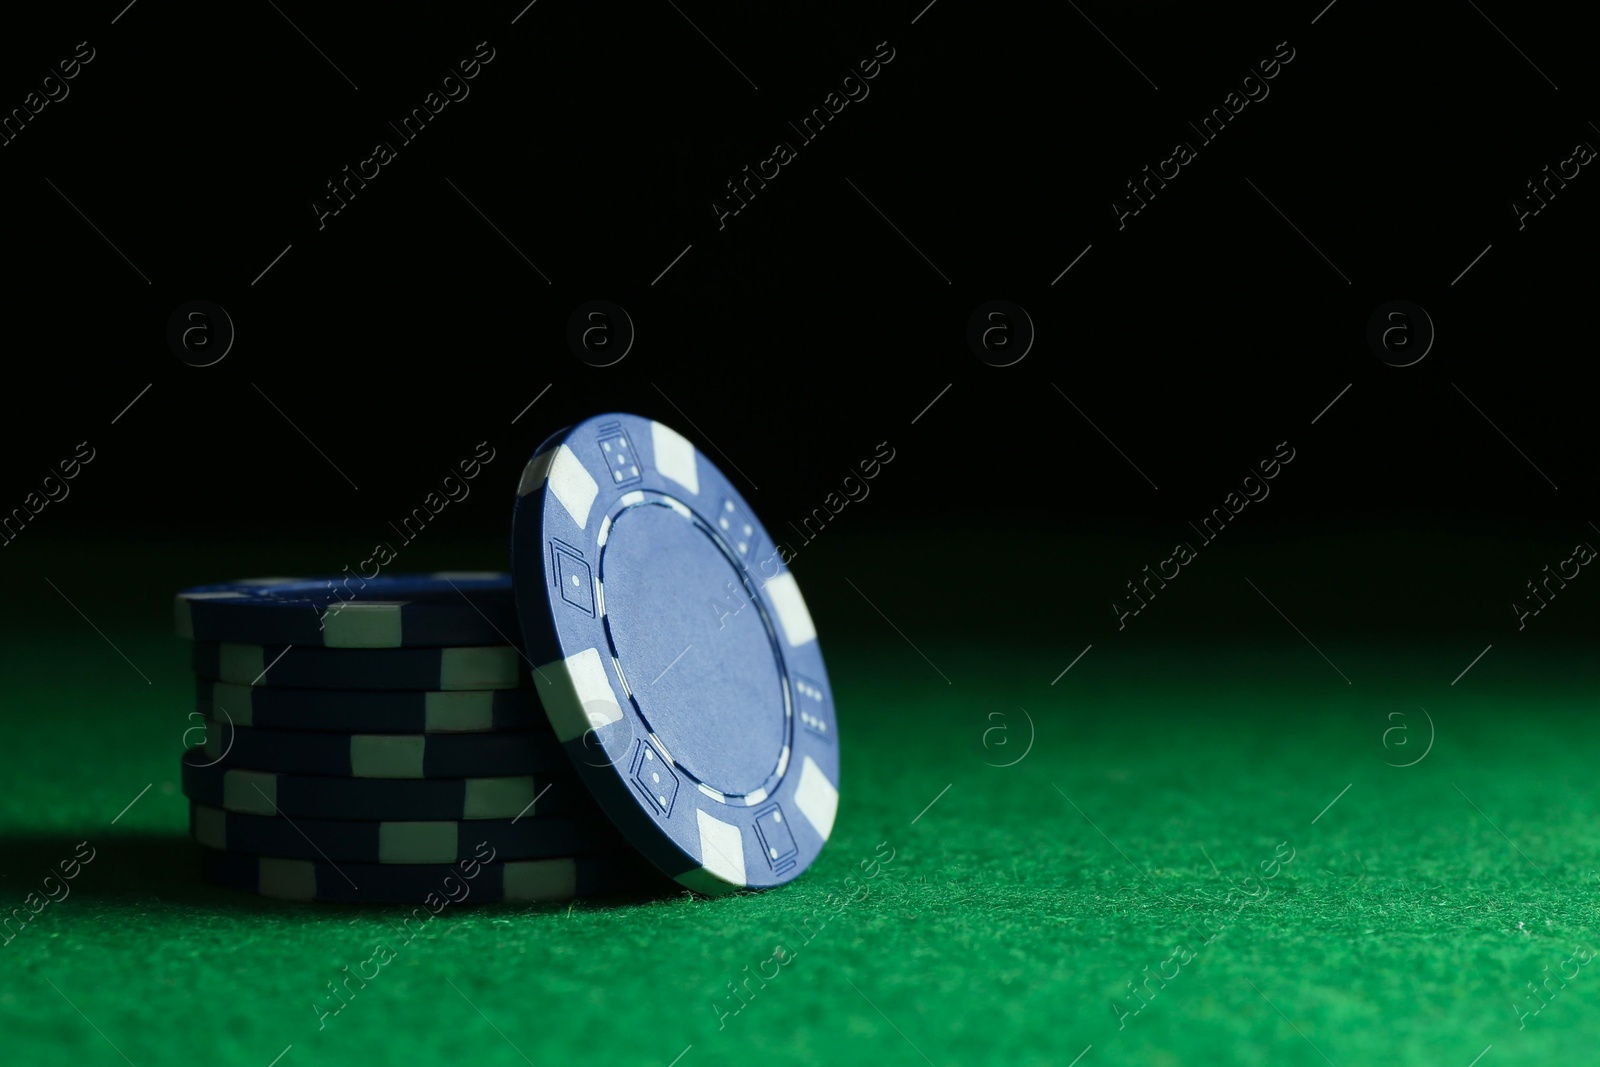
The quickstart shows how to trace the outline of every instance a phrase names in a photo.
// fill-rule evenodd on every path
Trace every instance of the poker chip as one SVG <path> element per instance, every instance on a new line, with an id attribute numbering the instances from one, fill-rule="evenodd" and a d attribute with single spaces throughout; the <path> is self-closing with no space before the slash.
<path id="1" fill-rule="evenodd" d="M 516 820 L 350 821 L 254 815 L 197 804 L 191 805 L 190 830 L 196 841 L 207 848 L 294 859 L 381 864 L 448 864 L 473 857 L 486 847 L 501 860 L 524 860 L 621 851 L 627 848 L 618 835 L 597 813 L 587 818 L 545 816 Z"/>
<path id="2" fill-rule="evenodd" d="M 206 718 L 203 750 L 207 762 L 233 767 L 288 773 L 339 776 L 361 779 L 409 779 L 523 775 L 552 767 L 561 768 L 564 757 L 545 733 L 371 734 L 311 733 L 263 729 Z"/>
<path id="3" fill-rule="evenodd" d="M 240 685 L 197 678 L 196 709 L 200 715 L 245 726 L 302 731 L 324 731 L 344 733 L 426 733 L 524 731 L 537 726 L 548 728 L 532 689 L 429 691 L 329 690 Z"/>
<path id="4" fill-rule="evenodd" d="M 471 857 L 452 864 L 405 864 L 385 865 L 289 859 L 201 848 L 201 875 L 216 884 L 285 900 L 308 901 L 428 904 L 430 912 L 461 904 L 568 900 L 592 895 L 650 888 L 657 875 L 634 857 L 626 854 L 488 863 Z"/>
<path id="5" fill-rule="evenodd" d="M 182 754 L 182 785 L 206 880 L 287 900 L 416 903 L 563 900 L 627 888 L 659 895 L 675 883 L 708 896 L 785 885 L 814 863 L 831 833 L 839 804 L 839 753 L 832 693 L 812 617 L 783 555 L 732 481 L 675 430 L 639 416 L 607 413 L 546 439 L 522 472 L 513 506 L 511 571 L 255 579 L 189 587 L 174 597 L 176 631 L 191 642 L 195 713 L 206 739 Z"/>
<path id="6" fill-rule="evenodd" d="M 705 895 L 777 886 L 793 880 L 815 860 L 831 833 L 838 805 L 839 761 L 833 702 L 815 628 L 794 576 L 735 485 L 684 438 L 666 425 L 630 415 L 612 414 L 590 418 L 546 440 L 522 472 L 513 518 L 513 574 L 518 616 L 543 710 L 584 784 L 629 842 L 670 878 Z"/>
<path id="7" fill-rule="evenodd" d="M 196 640 L 193 645 L 192 666 L 197 677 L 239 685 L 374 690 L 488 690 L 516 688 L 527 683 L 527 668 L 518 649 L 511 645 L 422 648 L 338 649 L 315 646 L 247 644 Z"/>
<path id="8" fill-rule="evenodd" d="M 182 591 L 175 597 L 175 620 L 178 636 L 200 640 L 268 645 L 303 645 L 359 649 L 504 644 L 516 639 L 517 625 L 510 575 L 498 573 L 448 572 L 423 575 L 377 576 L 369 580 L 351 574 L 319 578 L 266 578 L 199 586 Z"/>
<path id="9" fill-rule="evenodd" d="M 342 820 L 409 821 L 516 819 L 552 812 L 568 813 L 592 811 L 592 803 L 569 769 L 544 774 L 456 779 L 361 779 L 344 777 L 284 774 L 223 766 L 210 761 L 201 746 L 187 750 L 182 760 L 182 790 L 192 802 L 242 813 Z"/>

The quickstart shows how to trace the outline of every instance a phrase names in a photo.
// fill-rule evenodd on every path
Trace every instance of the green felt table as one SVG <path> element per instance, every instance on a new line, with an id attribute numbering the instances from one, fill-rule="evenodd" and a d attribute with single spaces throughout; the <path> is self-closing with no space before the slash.
<path id="1" fill-rule="evenodd" d="M 0 1042 L 6 1063 L 295 1065 L 368 1063 L 935 1064 L 1399 1064 L 1587 1063 L 1600 1027 L 1600 972 L 1584 965 L 1600 941 L 1600 854 L 1592 771 L 1600 730 L 1592 711 L 1599 667 L 1588 646 L 1504 641 L 1452 684 L 1482 644 L 1321 638 L 1315 647 L 1277 620 L 1246 637 L 1213 632 L 1177 642 L 1103 628 L 1086 635 L 976 628 L 953 641 L 881 592 L 870 611 L 847 587 L 813 596 L 839 707 L 843 797 L 832 842 L 810 872 L 781 891 L 712 900 L 676 893 L 540 906 L 447 908 L 404 945 L 396 927 L 409 909 L 269 902 L 200 882 L 177 773 L 191 691 L 185 645 L 164 631 L 163 582 L 193 573 L 171 552 L 121 590 L 97 591 L 94 566 L 47 573 L 74 607 L 44 588 L 36 621 L 13 627 L 0 651 L 5 688 L 0 898 L 15 913 L 62 859 L 93 849 L 65 898 L 9 929 L 0 951 Z M 333 1015 L 327 988 L 372 956 L 381 941 L 396 954 Z"/>

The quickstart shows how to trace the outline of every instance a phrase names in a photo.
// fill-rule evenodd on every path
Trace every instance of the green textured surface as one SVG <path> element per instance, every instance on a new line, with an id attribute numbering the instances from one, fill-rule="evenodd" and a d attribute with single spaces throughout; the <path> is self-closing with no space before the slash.
<path id="1" fill-rule="evenodd" d="M 1313 623 L 1317 603 L 1270 586 L 1336 668 L 1216 562 L 1217 582 L 1255 614 L 1236 639 L 1216 630 L 1205 643 L 1156 636 L 1160 615 L 1119 633 L 1108 616 L 1069 641 L 1070 624 L 995 628 L 987 644 L 938 641 L 947 628 L 914 603 L 930 586 L 828 567 L 820 546 L 805 573 L 839 701 L 844 770 L 840 820 L 824 856 L 800 882 L 774 893 L 716 900 L 679 897 L 540 907 L 448 908 L 404 947 L 395 929 L 407 909 L 292 905 L 211 888 L 198 881 L 176 777 L 191 689 L 184 643 L 165 635 L 167 589 L 214 576 L 169 553 L 138 567 L 85 555 L 36 565 L 83 609 L 85 620 L 26 567 L 4 579 L 20 605 L 0 650 L 5 745 L 0 750 L 0 900 L 12 909 L 83 839 L 98 850 L 62 902 L 49 905 L 0 949 L 0 1041 L 6 1063 L 203 1063 L 268 1067 L 317 1063 L 696 1064 L 1071 1064 L 1165 1063 L 1466 1065 L 1492 1044 L 1479 1064 L 1589 1062 L 1600 1023 L 1600 968 L 1583 968 L 1519 1029 L 1529 984 L 1561 970 L 1577 945 L 1600 947 L 1600 853 L 1592 788 L 1600 666 L 1592 646 L 1504 625 L 1493 649 L 1452 685 L 1487 638 L 1376 642 Z M 383 938 L 398 954 L 321 1029 L 314 1005 Z M 1128 987 L 1187 943 L 1194 956 L 1138 1012 Z M 291 551 L 250 555 L 260 572 L 307 570 Z M 867 609 L 838 574 L 850 572 L 905 633 Z M 1201 610 L 1204 577 L 1164 609 Z M 1263 573 L 1288 574 L 1294 549 L 1254 561 Z M 756 993 L 736 1015 L 728 986 L 744 980 Z M 860 865 L 892 849 L 894 860 L 865 880 Z M 1280 842 L 1295 858 L 1266 878 Z M 1033 646 L 998 641 L 1009 632 L 1038 634 Z M 1052 685 L 1091 637 L 1094 646 Z"/>
<path id="2" fill-rule="evenodd" d="M 679 898 L 556 907 L 447 909 L 407 946 L 397 945 L 401 910 L 269 903 L 197 884 L 175 777 L 187 680 L 179 642 L 108 633 L 154 684 L 148 685 L 102 641 L 10 641 L 3 656 L 12 687 L 3 803 L 4 895 L 17 904 L 83 838 L 99 851 L 62 903 L 50 905 L 0 950 L 0 1025 L 12 1062 L 120 1063 L 199 1062 L 237 1064 L 299 1063 L 524 1062 L 616 1062 L 680 1064 L 912 1062 L 955 1063 L 1066 1063 L 1092 1043 L 1084 1062 L 1302 1064 L 1331 1063 L 1465 1064 L 1491 1043 L 1494 1062 L 1583 1062 L 1600 1021 L 1600 974 L 1583 969 L 1521 1030 L 1512 1003 L 1596 936 L 1590 922 L 1600 854 L 1592 829 L 1593 666 L 1566 649 L 1486 658 L 1455 688 L 1447 684 L 1473 650 L 1438 648 L 1405 657 L 1349 644 L 1326 648 L 1351 685 L 1295 638 L 1184 649 L 1097 645 L 1054 688 L 1047 684 L 1070 656 L 921 646 L 951 684 L 899 640 L 833 650 L 846 753 L 843 804 L 834 842 L 803 881 L 778 893 L 712 901 Z M 329 981 L 369 957 L 381 937 L 399 954 L 321 1028 L 313 1006 Z M 1120 1029 L 1111 1003 L 1138 1006 L 1125 985 L 1187 943 L 1196 955 Z M 739 1013 L 720 1022 L 715 1007 L 782 944 L 793 955 Z M 857 868 L 883 841 L 895 857 L 867 880 Z M 1270 880 L 1260 867 L 1283 841 L 1295 857 Z M 1438 741 L 1413 768 L 1426 730 L 1418 705 L 1433 715 Z M 1409 751 L 1381 736 L 1398 722 L 1416 734 Z M 830 913 L 830 903 L 862 884 L 867 896 Z M 149 782 L 154 787 L 112 827 L 111 818 Z"/>

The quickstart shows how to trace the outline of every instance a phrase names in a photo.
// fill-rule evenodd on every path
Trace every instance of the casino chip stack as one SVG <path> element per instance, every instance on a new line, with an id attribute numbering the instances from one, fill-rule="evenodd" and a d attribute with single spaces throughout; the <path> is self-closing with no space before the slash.
<path id="1" fill-rule="evenodd" d="M 685 438 L 662 423 L 615 412 L 588 419 L 547 438 L 521 472 L 512 517 L 512 575 L 453 574 L 312 580 L 268 579 L 191 589 L 177 596 L 177 631 L 191 640 L 206 741 L 184 755 L 183 781 L 207 876 L 225 884 L 292 899 L 423 902 L 440 899 L 545 900 L 650 884 L 658 872 L 703 895 L 772 888 L 793 881 L 822 853 L 838 812 L 840 763 L 832 694 L 812 618 L 785 557 L 733 483 Z"/>
<path id="2" fill-rule="evenodd" d="M 650 876 L 575 776 L 539 705 L 523 653 L 512 641 L 520 634 L 509 574 L 444 574 L 356 579 L 263 579 L 192 588 L 176 596 L 176 630 L 192 640 L 198 715 L 206 740 L 183 755 L 182 778 L 205 877 L 222 884 L 288 899 L 407 903 L 563 899 L 635 885 Z"/>

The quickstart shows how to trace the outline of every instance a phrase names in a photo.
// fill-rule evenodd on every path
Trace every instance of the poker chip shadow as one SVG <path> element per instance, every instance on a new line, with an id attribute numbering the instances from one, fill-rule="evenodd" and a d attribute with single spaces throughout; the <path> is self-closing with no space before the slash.
<path id="1" fill-rule="evenodd" d="M 54 924 L 79 901 L 90 900 L 124 902 L 150 900 L 179 904 L 193 904 L 236 898 L 197 879 L 197 847 L 182 830 L 166 833 L 132 831 L 105 833 L 99 827 L 72 833 L 9 833 L 0 835 L 0 897 L 10 904 L 0 920 L 16 912 L 33 922 Z M 41 900 L 49 902 L 35 914 L 32 905 Z"/>
<path id="2" fill-rule="evenodd" d="M 199 876 L 203 849 L 185 833 L 121 832 L 109 834 L 87 831 L 75 833 L 0 833 L 0 897 L 9 903 L 0 920 L 11 919 L 7 933 L 20 937 L 28 926 L 55 927 L 84 905 L 161 904 L 219 912 L 282 913 L 311 909 L 348 915 L 405 912 L 412 906 L 392 903 L 306 903 L 262 897 L 211 884 Z M 494 904 L 494 911 L 563 911 L 574 906 L 587 909 L 623 908 L 658 903 L 683 896 L 686 891 L 669 879 L 647 871 L 636 885 L 576 901 L 538 901 Z M 468 901 L 444 907 L 439 916 L 477 909 Z M 77 858 L 89 854 L 89 862 Z"/>

